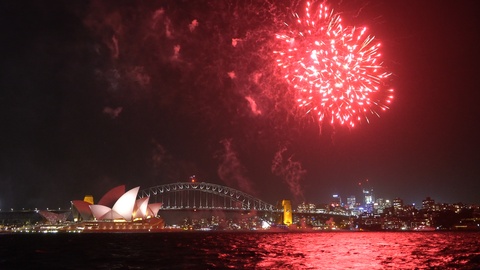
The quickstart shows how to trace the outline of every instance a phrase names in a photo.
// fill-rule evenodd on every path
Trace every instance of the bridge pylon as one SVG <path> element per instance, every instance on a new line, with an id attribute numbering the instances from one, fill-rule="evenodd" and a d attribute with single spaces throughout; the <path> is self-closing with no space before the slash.
<path id="1" fill-rule="evenodd" d="M 283 212 L 283 218 L 282 223 L 285 225 L 289 226 L 292 224 L 293 220 L 292 208 L 290 200 L 282 200 Z"/>

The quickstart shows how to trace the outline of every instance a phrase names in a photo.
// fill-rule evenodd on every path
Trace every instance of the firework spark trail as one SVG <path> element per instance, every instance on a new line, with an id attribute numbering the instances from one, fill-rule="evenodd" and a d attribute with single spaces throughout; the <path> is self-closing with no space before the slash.
<path id="1" fill-rule="evenodd" d="M 277 55 L 277 64 L 281 69 L 287 82 L 295 89 L 298 106 L 302 108 L 308 113 L 316 113 L 320 122 L 328 118 L 332 125 L 336 122 L 352 127 L 364 118 L 368 121 L 367 112 L 379 116 L 375 109 L 387 110 L 387 105 L 393 100 L 392 89 L 387 90 L 388 94 L 384 97 L 385 80 L 391 75 L 381 66 L 379 49 L 380 43 L 373 44 L 374 37 L 366 36 L 366 28 L 344 27 L 340 16 L 335 14 L 326 6 L 322 4 L 315 10 L 308 2 L 305 11 L 305 18 L 301 18 L 298 14 L 294 14 L 296 21 L 293 25 L 285 24 L 290 30 L 276 34 L 280 49 L 273 52 Z"/>

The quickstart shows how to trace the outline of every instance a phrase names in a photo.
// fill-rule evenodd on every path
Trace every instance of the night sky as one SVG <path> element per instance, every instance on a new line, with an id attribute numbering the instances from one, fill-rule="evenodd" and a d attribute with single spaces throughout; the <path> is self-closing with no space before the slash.
<path id="1" fill-rule="evenodd" d="M 427 196 L 444 203 L 480 203 L 480 132 L 478 127 L 480 91 L 480 23 L 478 1 L 331 1 L 326 3 L 342 16 L 345 25 L 368 26 L 368 33 L 380 41 L 383 65 L 391 74 L 389 84 L 396 92 L 390 109 L 352 127 L 322 123 L 298 109 L 292 100 L 292 91 L 279 74 L 275 64 L 275 33 L 285 28 L 284 23 L 292 20 L 291 11 L 302 13 L 303 1 L 187 1 L 0 1 L 0 209 L 69 207 L 70 201 L 91 193 L 97 200 L 108 190 L 121 184 L 142 189 L 162 184 L 187 181 L 194 174 L 197 180 L 236 188 L 273 204 L 282 199 L 290 199 L 294 202 L 328 203 L 335 192 L 344 198 L 353 195 L 360 196 L 361 182 L 374 190 L 376 197 L 391 199 L 399 197 L 409 204 L 418 204 Z"/>

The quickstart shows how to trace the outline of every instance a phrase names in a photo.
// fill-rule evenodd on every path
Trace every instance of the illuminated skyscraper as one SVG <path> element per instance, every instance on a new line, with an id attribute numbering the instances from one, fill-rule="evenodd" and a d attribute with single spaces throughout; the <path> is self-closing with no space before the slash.
<path id="1" fill-rule="evenodd" d="M 364 188 L 363 190 L 364 200 L 364 205 L 367 213 L 371 214 L 374 210 L 374 198 L 373 189 L 371 189 L 369 190 Z"/>
<path id="2" fill-rule="evenodd" d="M 373 204 L 374 202 L 374 198 L 373 189 L 367 190 L 369 189 L 363 189 L 364 201 L 365 206 L 369 204 Z"/>
<path id="3" fill-rule="evenodd" d="M 360 181 L 358 184 L 362 191 L 363 195 L 363 201 L 364 205 L 366 205 L 372 203 L 372 204 L 374 203 L 373 190 L 371 187 L 371 186 L 368 179 L 363 180 L 365 181 Z"/>

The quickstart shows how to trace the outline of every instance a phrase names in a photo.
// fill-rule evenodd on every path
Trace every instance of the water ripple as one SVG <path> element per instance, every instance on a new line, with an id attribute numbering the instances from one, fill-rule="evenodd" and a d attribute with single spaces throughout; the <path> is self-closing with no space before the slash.
<path id="1" fill-rule="evenodd" d="M 179 233 L 133 234 L 29 235 L 0 235 L 0 269 L 158 269 L 358 269 L 480 269 L 480 233 L 438 232 L 398 232 L 327 232 L 305 233 L 229 232 L 185 232 Z"/>

